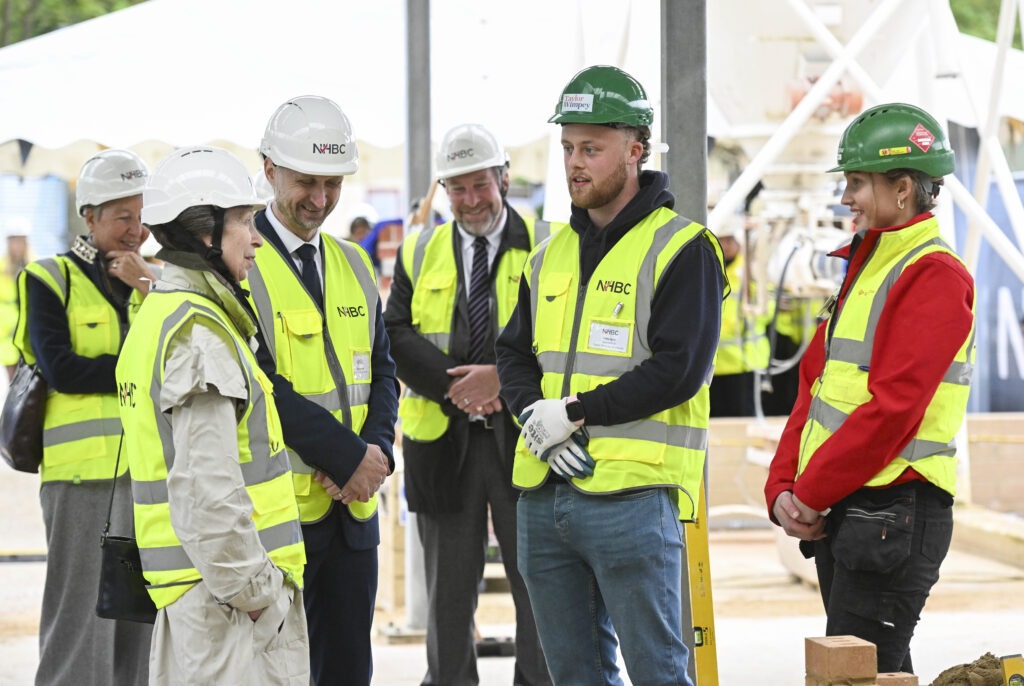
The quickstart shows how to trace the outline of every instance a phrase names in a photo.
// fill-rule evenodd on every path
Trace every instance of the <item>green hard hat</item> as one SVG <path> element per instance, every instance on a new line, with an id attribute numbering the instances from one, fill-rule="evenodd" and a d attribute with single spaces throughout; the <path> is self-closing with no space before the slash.
<path id="1" fill-rule="evenodd" d="M 556 106 L 556 113 L 547 121 L 559 124 L 579 123 L 584 124 L 602 124 L 621 123 L 633 127 L 648 126 L 653 122 L 653 109 L 641 84 L 629 74 L 614 66 L 596 65 L 584 69 L 576 74 L 566 85 Z"/>
<path id="2" fill-rule="evenodd" d="M 870 108 L 857 117 L 845 130 L 840 140 L 838 151 L 838 164 L 828 172 L 862 171 L 867 172 L 883 172 L 893 169 L 916 169 L 934 178 L 953 173 L 955 166 L 954 154 L 947 136 L 935 118 L 920 108 L 909 104 L 889 103 Z"/>

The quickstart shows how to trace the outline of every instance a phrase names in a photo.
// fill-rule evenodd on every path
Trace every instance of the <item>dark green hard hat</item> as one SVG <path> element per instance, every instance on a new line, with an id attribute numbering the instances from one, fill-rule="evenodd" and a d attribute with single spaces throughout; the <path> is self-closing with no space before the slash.
<path id="1" fill-rule="evenodd" d="M 904 103 L 888 103 L 870 108 L 857 117 L 845 130 L 840 140 L 838 151 L 838 163 L 830 172 L 862 171 L 867 172 L 883 172 L 893 169 L 916 169 L 934 178 L 953 173 L 955 166 L 954 154 L 947 136 L 936 120 L 921 108 Z"/>
<path id="2" fill-rule="evenodd" d="M 634 127 L 649 126 L 653 121 L 653 109 L 642 86 L 634 77 L 614 66 L 596 65 L 584 69 L 576 74 L 566 85 L 556 106 L 556 113 L 547 121 L 559 124 L 579 123 L 584 124 L 604 124 L 619 123 Z"/>

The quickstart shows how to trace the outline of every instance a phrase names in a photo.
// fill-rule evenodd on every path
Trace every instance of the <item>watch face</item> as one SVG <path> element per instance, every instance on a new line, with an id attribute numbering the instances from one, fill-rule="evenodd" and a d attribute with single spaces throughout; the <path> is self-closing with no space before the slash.
<path id="1" fill-rule="evenodd" d="M 582 404 L 577 400 L 566 404 L 566 413 L 569 420 L 574 422 L 582 420 L 584 417 L 584 412 Z"/>

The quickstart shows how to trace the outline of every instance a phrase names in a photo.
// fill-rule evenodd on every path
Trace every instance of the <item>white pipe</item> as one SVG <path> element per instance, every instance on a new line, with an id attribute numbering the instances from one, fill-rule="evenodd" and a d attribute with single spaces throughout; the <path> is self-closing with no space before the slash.
<path id="1" fill-rule="evenodd" d="M 1002 89 L 1006 58 L 1013 35 L 1013 20 L 1015 15 L 1017 0 L 1002 0 L 997 29 L 996 58 L 993 70 L 991 87 L 985 121 L 981 124 L 979 132 L 980 140 L 985 141 L 990 137 L 997 135 L 998 129 Z M 973 194 L 980 206 L 984 207 L 987 203 L 990 175 L 990 166 L 996 158 L 988 152 L 987 146 L 983 144 L 979 148 L 979 152 L 976 167 Z M 980 251 L 980 235 L 970 224 L 964 248 L 964 259 L 972 273 L 976 270 Z M 1000 148 L 999 156 L 1003 156 Z"/>
<path id="2" fill-rule="evenodd" d="M 722 225 L 727 217 L 736 209 L 761 177 L 768 165 L 775 161 L 788 143 L 824 99 L 855 58 L 904 1 L 902 0 L 885 0 L 864 23 L 847 45 L 842 53 L 826 70 L 722 197 L 708 216 L 708 226 L 713 229 Z"/>
<path id="3" fill-rule="evenodd" d="M 992 135 L 982 141 L 988 155 L 999 191 L 1016 237 L 1018 246 L 1024 246 L 1024 208 L 1010 168 L 1005 157 L 1003 149 L 997 135 Z"/>
<path id="4" fill-rule="evenodd" d="M 1016 245 L 1008 239 L 999 227 L 955 175 L 947 175 L 945 179 L 945 185 L 951 192 L 953 198 L 969 219 L 977 223 L 981 232 L 999 255 L 1016 275 L 1024 282 L 1024 255 Z"/>
<path id="5" fill-rule="evenodd" d="M 790 7 L 814 37 L 825 49 L 827 53 L 834 61 L 841 58 L 844 50 L 844 46 L 809 7 L 804 0 L 787 0 Z M 853 61 L 848 65 L 847 69 L 853 78 L 862 84 L 870 83 L 872 92 L 868 94 L 877 102 L 882 102 L 881 93 L 870 76 L 857 61 Z M 864 90 L 869 90 L 866 86 Z"/>

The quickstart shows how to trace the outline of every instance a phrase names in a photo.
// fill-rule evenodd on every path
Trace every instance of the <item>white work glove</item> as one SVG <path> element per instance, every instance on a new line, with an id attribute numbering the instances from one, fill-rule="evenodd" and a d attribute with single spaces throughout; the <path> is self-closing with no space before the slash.
<path id="1" fill-rule="evenodd" d="M 541 399 L 526 407 L 519 419 L 526 447 L 537 457 L 541 457 L 549 449 L 565 441 L 576 430 L 576 426 L 567 418 L 564 399 Z"/>
<path id="2" fill-rule="evenodd" d="M 585 448 L 588 440 L 581 432 L 576 431 L 565 441 L 551 448 L 541 459 L 546 461 L 553 472 L 566 478 L 585 478 L 593 475 L 595 463 L 593 459 Z"/>

